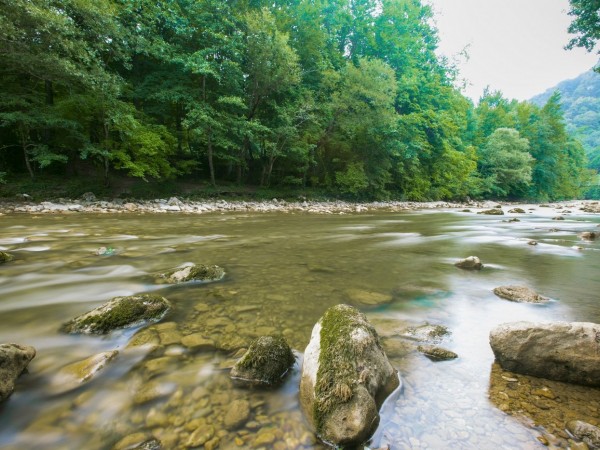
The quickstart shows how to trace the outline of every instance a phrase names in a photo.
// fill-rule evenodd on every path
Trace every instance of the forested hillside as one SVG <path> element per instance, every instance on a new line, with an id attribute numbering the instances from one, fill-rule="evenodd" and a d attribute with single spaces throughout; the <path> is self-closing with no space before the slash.
<path id="1" fill-rule="evenodd" d="M 437 35 L 431 24 L 431 9 L 417 0 L 183 0 L 0 0 L 0 171 L 6 183 L 23 173 L 33 178 L 59 173 L 68 177 L 100 174 L 108 184 L 114 174 L 149 179 L 191 178 L 211 184 L 232 183 L 260 186 L 296 186 L 320 188 L 339 195 L 357 198 L 454 199 L 467 197 L 559 199 L 579 196 L 590 175 L 582 146 L 567 133 L 558 95 L 551 95 L 542 106 L 507 100 L 498 92 L 487 92 L 476 107 L 453 86 L 455 70 L 436 55 Z"/>
<path id="2" fill-rule="evenodd" d="M 561 82 L 555 87 L 548 90 L 544 93 L 534 97 L 531 101 L 538 105 L 543 105 L 554 91 L 559 91 L 561 95 L 561 102 L 568 131 L 582 142 L 590 161 L 590 167 L 600 171 L 600 73 L 591 70 L 574 79 Z"/>

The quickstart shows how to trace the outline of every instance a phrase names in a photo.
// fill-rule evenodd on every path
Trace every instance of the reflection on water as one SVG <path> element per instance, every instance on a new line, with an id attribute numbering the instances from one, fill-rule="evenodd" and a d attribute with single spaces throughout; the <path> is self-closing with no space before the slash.
<path id="1" fill-rule="evenodd" d="M 255 336 L 274 333 L 284 335 L 293 348 L 303 352 L 314 324 L 327 308 L 343 301 L 361 307 L 379 330 L 392 363 L 401 371 L 404 385 L 401 395 L 387 404 L 372 445 L 420 449 L 539 448 L 540 426 L 557 435 L 563 427 L 560 401 L 551 404 L 554 415 L 535 413 L 551 400 L 511 394 L 492 372 L 493 355 L 488 343 L 489 330 L 499 323 L 516 320 L 548 321 L 559 320 L 600 322 L 598 302 L 600 261 L 599 242 L 581 240 L 577 233 L 593 230 L 599 220 L 592 216 L 569 217 L 558 225 L 547 213 L 519 215 L 521 222 L 507 223 L 500 218 L 453 212 L 385 213 L 325 216 L 298 214 L 118 215 L 3 216 L 0 249 L 12 252 L 17 259 L 0 267 L 0 341 L 34 345 L 38 352 L 10 400 L 0 406 L 0 448 L 119 449 L 156 437 L 167 448 L 233 448 L 322 449 L 305 424 L 296 401 L 300 362 L 284 385 L 273 391 L 245 390 L 232 386 L 227 370 Z M 154 290 L 168 298 L 175 308 L 161 323 L 139 330 L 128 330 L 101 337 L 59 335 L 58 328 L 65 321 L 112 298 Z M 446 325 L 452 333 L 442 344 L 459 355 L 457 360 L 435 363 L 413 351 L 414 346 L 401 337 L 402 329 L 427 322 Z M 155 285 L 151 274 L 188 262 L 225 266 L 227 277 L 217 284 Z M 56 375 L 63 366 L 115 348 L 119 353 L 106 369 L 88 383 L 65 392 L 56 389 Z M 491 290 L 503 284 L 524 284 L 553 300 L 545 305 L 529 305 L 502 301 Z M 455 260 L 477 254 L 487 267 L 480 272 L 464 272 L 452 266 Z M 581 419 L 591 422 L 598 411 L 585 407 L 586 396 L 569 396 L 570 411 L 581 409 Z M 361 293 L 392 301 L 378 306 L 361 304 Z M 116 249 L 112 257 L 93 254 L 100 246 Z M 546 385 L 534 379 L 529 393 Z"/>

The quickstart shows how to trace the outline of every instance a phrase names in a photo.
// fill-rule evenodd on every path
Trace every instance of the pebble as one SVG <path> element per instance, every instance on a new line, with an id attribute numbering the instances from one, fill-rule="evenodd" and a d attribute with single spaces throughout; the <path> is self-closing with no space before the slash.
<path id="1" fill-rule="evenodd" d="M 223 420 L 224 426 L 228 429 L 234 429 L 238 428 L 247 422 L 249 418 L 250 414 L 250 403 L 246 400 L 236 400 L 231 403 L 226 412 Z"/>

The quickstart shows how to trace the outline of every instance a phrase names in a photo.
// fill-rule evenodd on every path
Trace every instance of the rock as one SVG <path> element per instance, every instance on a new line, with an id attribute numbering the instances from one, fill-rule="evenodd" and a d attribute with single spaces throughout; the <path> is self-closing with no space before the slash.
<path id="1" fill-rule="evenodd" d="M 25 345 L 13 344 L 0 344 L 0 402 L 4 401 L 13 393 L 16 380 L 26 369 L 31 360 L 35 357 L 36 351 L 33 347 Z"/>
<path id="2" fill-rule="evenodd" d="M 93 202 L 97 201 L 97 199 L 94 193 L 90 192 L 85 192 L 87 193 L 82 194 L 80 198 L 80 200 L 84 201 L 85 202 Z"/>
<path id="3" fill-rule="evenodd" d="M 194 333 L 196 334 L 187 335 L 181 339 L 181 344 L 188 348 L 201 349 L 207 349 L 215 347 L 215 343 L 211 340 L 206 338 L 200 333 Z"/>
<path id="4" fill-rule="evenodd" d="M 508 211 L 510 213 L 519 214 L 523 214 L 527 212 L 524 209 L 520 208 L 514 208 Z"/>
<path id="5" fill-rule="evenodd" d="M 595 240 L 597 237 L 597 233 L 595 232 L 584 232 L 580 234 L 580 238 L 584 240 Z"/>
<path id="6" fill-rule="evenodd" d="M 184 267 L 177 268 L 162 274 L 158 278 L 163 279 L 168 283 L 179 283 L 191 281 L 209 282 L 221 280 L 224 277 L 225 273 L 224 269 L 218 266 L 196 265 L 192 264 Z"/>
<path id="7" fill-rule="evenodd" d="M 66 333 L 97 334 L 107 334 L 116 329 L 127 328 L 161 320 L 170 308 L 170 304 L 164 297 L 148 294 L 141 294 L 127 297 L 116 297 L 99 307 L 73 319 L 62 326 L 61 331 Z"/>
<path id="8" fill-rule="evenodd" d="M 295 362 L 295 357 L 290 347 L 283 337 L 265 336 L 261 336 L 252 343 L 246 352 L 236 363 L 233 367 L 230 374 L 232 379 L 243 384 L 265 386 L 271 386 L 281 382 Z"/>
<path id="9" fill-rule="evenodd" d="M 600 386 L 600 325 L 586 322 L 565 322 L 547 323 L 516 322 L 499 325 L 490 332 L 490 344 L 497 360 L 504 370 L 554 380 L 590 386 Z"/>
<path id="10" fill-rule="evenodd" d="M 399 384 L 398 376 L 382 349 L 376 331 L 363 314 L 351 306 L 342 304 L 329 308 L 313 329 L 310 342 L 306 348 L 300 383 L 300 400 L 304 411 L 319 437 L 326 442 L 336 445 L 353 445 L 362 443 L 367 440 L 379 423 L 378 402 L 382 402 Z"/>
<path id="11" fill-rule="evenodd" d="M 124 437 L 115 444 L 112 448 L 112 450 L 123 450 L 142 449 L 146 448 L 148 450 L 160 449 L 160 442 L 158 447 L 142 447 L 151 441 L 156 441 L 156 439 L 151 438 L 145 433 L 139 432 L 137 433 L 131 434 Z"/>
<path id="12" fill-rule="evenodd" d="M 562 221 L 566 219 L 562 216 L 555 216 L 557 217 L 553 217 L 552 220 L 558 221 Z"/>
<path id="13" fill-rule="evenodd" d="M 438 343 L 442 341 L 444 337 L 450 334 L 450 332 L 446 326 L 442 325 L 432 325 L 427 323 L 417 327 L 411 327 L 407 329 L 403 336 L 420 342 Z"/>
<path id="14" fill-rule="evenodd" d="M 417 348 L 418 351 L 422 353 L 430 359 L 436 361 L 450 360 L 459 357 L 456 353 L 441 347 L 430 345 L 419 345 Z"/>
<path id="15" fill-rule="evenodd" d="M 138 445 L 131 450 L 159 450 L 163 449 L 162 443 L 158 440 L 154 438 L 151 439 L 146 441 Z"/>
<path id="16" fill-rule="evenodd" d="M 383 304 L 391 302 L 393 298 L 391 295 L 370 291 L 358 289 L 348 289 L 346 293 L 350 301 L 354 303 L 358 303 L 364 305 L 369 305 L 371 306 Z"/>
<path id="17" fill-rule="evenodd" d="M 15 257 L 11 254 L 3 251 L 0 251 L 0 264 L 8 262 L 13 260 L 14 258 Z"/>
<path id="18" fill-rule="evenodd" d="M 535 303 L 543 303 L 548 301 L 549 299 L 536 293 L 536 292 L 529 288 L 524 286 L 518 286 L 509 285 L 505 286 L 501 286 L 493 289 L 493 292 L 498 296 L 504 299 L 516 302 Z"/>
<path id="19" fill-rule="evenodd" d="M 495 209 L 484 210 L 477 213 L 477 214 L 490 215 L 504 215 L 504 213 L 502 209 L 494 208 Z"/>
<path id="20" fill-rule="evenodd" d="M 232 430 L 236 429 L 240 427 L 247 422 L 250 416 L 250 404 L 247 400 L 239 399 L 232 402 L 226 412 L 224 418 L 224 425 L 226 429 Z"/>
<path id="21" fill-rule="evenodd" d="M 467 270 L 480 270 L 484 267 L 480 260 L 477 256 L 470 256 L 466 258 L 458 261 L 454 265 L 459 268 Z"/>
<path id="22" fill-rule="evenodd" d="M 270 446 L 276 440 L 276 436 L 273 430 L 266 429 L 268 430 L 261 430 L 256 437 L 253 442 L 253 447 L 258 448 L 265 445 Z"/>
<path id="23" fill-rule="evenodd" d="M 52 379 L 51 384 L 53 393 L 62 393 L 74 389 L 93 378 L 99 372 L 111 361 L 118 355 L 118 351 L 114 350 L 97 354 L 83 360 L 66 365 L 59 370 Z"/>
<path id="24" fill-rule="evenodd" d="M 567 428 L 572 434 L 575 438 L 586 443 L 591 448 L 596 449 L 600 448 L 600 428 L 597 427 L 585 422 L 577 420 L 567 422 Z"/>
<path id="25" fill-rule="evenodd" d="M 528 240 L 528 245 L 534 246 L 538 245 L 538 242 L 534 240 L 530 240 L 529 242 Z"/>
<path id="26" fill-rule="evenodd" d="M 116 252 L 115 248 L 110 247 L 106 247 L 102 246 L 95 250 L 94 254 L 98 256 L 113 256 Z"/>
<path id="27" fill-rule="evenodd" d="M 194 448 L 202 446 L 207 442 L 213 438 L 215 434 L 215 430 L 213 426 L 206 426 L 206 425 L 198 428 L 191 434 L 185 446 L 189 448 Z"/>

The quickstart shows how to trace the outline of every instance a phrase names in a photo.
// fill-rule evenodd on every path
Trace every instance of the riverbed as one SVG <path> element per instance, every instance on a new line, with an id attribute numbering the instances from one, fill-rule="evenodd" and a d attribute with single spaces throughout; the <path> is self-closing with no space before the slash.
<path id="1" fill-rule="evenodd" d="M 402 376 L 403 392 L 384 406 L 380 425 L 369 446 L 396 449 L 531 449 L 567 445 L 564 423 L 573 418 L 599 425 L 600 391 L 506 373 L 496 366 L 488 341 L 489 330 L 499 323 L 519 320 L 600 322 L 600 241 L 581 239 L 581 232 L 599 231 L 600 215 L 560 206 L 523 205 L 525 213 L 507 213 L 515 206 L 503 206 L 505 216 L 491 216 L 447 208 L 317 214 L 300 210 L 274 211 L 210 211 L 202 214 L 126 212 L 118 214 L 81 213 L 67 208 L 59 214 L 7 213 L 1 217 L 0 249 L 14 254 L 15 260 L 0 267 L 0 343 L 13 342 L 35 346 L 37 353 L 10 400 L 0 405 L 0 449 L 120 449 L 156 438 L 165 449 L 189 448 L 226 449 L 324 449 L 304 421 L 297 398 L 301 358 L 315 323 L 328 307 L 344 302 L 360 308 L 379 331 L 387 354 Z M 117 296 L 153 291 L 167 298 L 174 308 L 160 323 L 140 329 L 129 329 L 103 337 L 65 335 L 57 331 L 64 322 Z M 297 354 L 297 365 L 283 384 L 272 390 L 247 390 L 234 386 L 227 375 L 230 367 L 255 337 L 268 334 L 283 335 Z M 426 323 L 446 326 L 451 333 L 439 343 L 460 355 L 455 361 L 433 362 L 415 350 L 409 330 Z M 191 262 L 225 267 L 226 278 L 216 283 L 156 284 L 154 274 Z M 82 385 L 65 386 L 57 375 L 63 366 L 112 349 L 119 352 L 106 368 Z M 516 303 L 497 298 L 491 289 L 506 284 L 526 285 L 552 300 L 544 305 Z M 224 420 L 237 400 L 247 402 L 249 409 L 234 428 L 226 426 Z M 471 254 L 481 258 L 485 269 L 473 272 L 455 268 L 454 262 Z"/>

